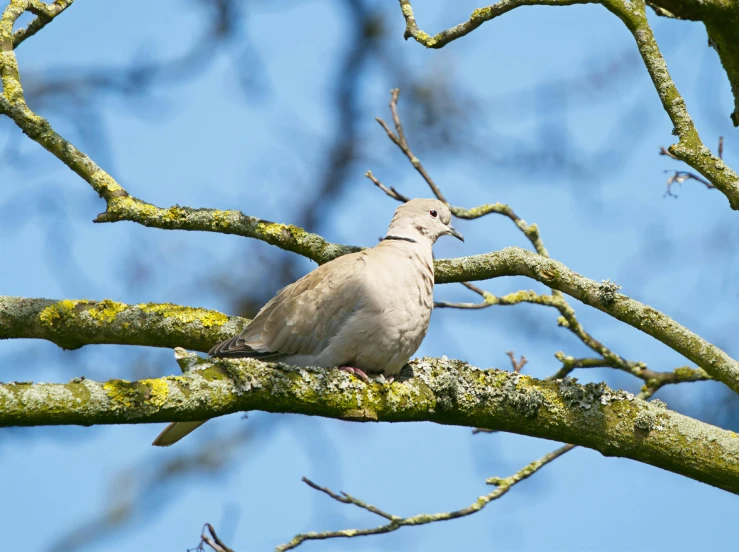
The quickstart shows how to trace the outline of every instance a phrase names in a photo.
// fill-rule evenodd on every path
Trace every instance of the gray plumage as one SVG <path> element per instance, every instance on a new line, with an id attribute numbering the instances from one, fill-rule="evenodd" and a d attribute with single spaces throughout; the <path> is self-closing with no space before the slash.
<path id="1" fill-rule="evenodd" d="M 209 353 L 215 357 L 238 358 L 249 357 L 299 366 L 350 367 L 366 373 L 383 373 L 392 377 L 398 373 L 420 346 L 426 334 L 433 305 L 434 276 L 432 246 L 439 236 L 450 235 L 464 239 L 450 224 L 451 214 L 446 205 L 436 199 L 414 199 L 398 207 L 384 239 L 375 247 L 337 258 L 321 266 L 282 290 L 262 308 L 246 329 L 236 336 L 213 347 Z M 155 441 L 155 445 L 166 446 L 175 442 L 204 422 L 171 423 Z"/>

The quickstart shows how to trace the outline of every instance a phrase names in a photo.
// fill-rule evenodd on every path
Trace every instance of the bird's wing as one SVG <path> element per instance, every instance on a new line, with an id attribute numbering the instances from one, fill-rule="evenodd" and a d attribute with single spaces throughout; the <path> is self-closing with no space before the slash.
<path id="1" fill-rule="evenodd" d="M 365 290 L 363 284 L 366 265 L 366 251 L 343 256 L 324 264 L 292 284 L 284 288 L 260 310 L 258 314 L 241 334 L 215 346 L 209 353 L 214 357 L 245 357 L 266 358 L 285 355 L 319 355 L 326 347 L 352 313 L 361 308 L 364 302 Z"/>

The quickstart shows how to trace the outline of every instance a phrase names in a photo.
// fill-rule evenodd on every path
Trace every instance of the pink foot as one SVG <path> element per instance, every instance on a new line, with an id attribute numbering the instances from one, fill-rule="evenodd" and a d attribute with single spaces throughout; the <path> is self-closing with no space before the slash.
<path id="1" fill-rule="evenodd" d="M 351 367 L 347 366 L 342 366 L 338 369 L 346 371 L 353 374 L 360 379 L 369 384 L 370 380 L 365 372 L 358 368 Z"/>

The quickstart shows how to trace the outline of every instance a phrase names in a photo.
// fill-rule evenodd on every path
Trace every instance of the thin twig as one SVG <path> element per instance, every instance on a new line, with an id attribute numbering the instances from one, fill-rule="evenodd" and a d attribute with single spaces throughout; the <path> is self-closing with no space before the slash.
<path id="1" fill-rule="evenodd" d="M 520 373 L 521 371 L 528 361 L 524 356 L 520 356 L 520 360 L 517 360 L 513 351 L 507 351 L 506 353 L 509 357 L 511 361 L 512 366 L 515 373 Z"/>
<path id="2" fill-rule="evenodd" d="M 673 174 L 667 180 L 667 188 L 664 197 L 679 197 L 671 191 L 674 184 L 681 184 L 687 180 L 694 180 L 706 186 L 707 189 L 715 189 L 714 185 L 694 173 L 686 171 L 679 171 L 665 170 L 666 173 L 672 172 Z"/>
<path id="3" fill-rule="evenodd" d="M 291 541 L 277 547 L 275 552 L 284 552 L 295 548 L 307 540 L 323 540 L 335 538 L 345 538 L 393 532 L 404 526 L 413 525 L 421 525 L 464 517 L 481 510 L 491 502 L 505 495 L 513 486 L 529 477 L 551 462 L 575 447 L 568 444 L 556 450 L 529 464 L 514 474 L 506 478 L 492 477 L 485 482 L 497 487 L 493 492 L 480 497 L 473 503 L 465 508 L 455 511 L 432 514 L 421 514 L 405 518 L 394 516 L 369 505 L 358 499 L 345 493 L 337 494 L 330 490 L 315 484 L 304 478 L 302 479 L 313 488 L 325 493 L 332 498 L 345 504 L 352 504 L 381 516 L 390 522 L 370 529 L 349 529 L 334 531 L 305 533 L 296 535 Z"/>
<path id="4" fill-rule="evenodd" d="M 360 500 L 353 497 L 342 491 L 340 495 L 335 493 L 329 489 L 318 485 L 307 478 L 303 476 L 302 481 L 312 488 L 326 494 L 335 500 L 347 504 L 353 504 L 363 509 L 392 521 L 397 518 L 396 517 Z"/>
<path id="5" fill-rule="evenodd" d="M 396 132 L 394 133 L 384 121 L 380 118 L 376 118 L 377 122 L 381 125 L 391 140 L 398 146 L 431 189 L 435 196 L 441 201 L 448 205 L 448 202 L 439 188 L 425 169 L 418 158 L 413 154 L 408 145 L 397 109 L 397 104 L 400 92 L 399 88 L 394 88 L 391 92 L 390 108 Z"/>
<path id="6" fill-rule="evenodd" d="M 201 532 L 201 541 L 195 549 L 200 552 L 204 552 L 206 543 L 215 552 L 235 552 L 229 547 L 218 537 L 214 528 L 210 523 L 205 523 Z M 206 534 L 206 529 L 211 534 L 209 535 Z"/>
<path id="7" fill-rule="evenodd" d="M 411 199 L 406 196 L 400 193 L 392 186 L 388 188 L 383 184 L 375 177 L 371 171 L 367 171 L 365 174 L 366 177 L 370 179 L 373 183 L 390 197 L 404 203 L 409 201 Z"/>

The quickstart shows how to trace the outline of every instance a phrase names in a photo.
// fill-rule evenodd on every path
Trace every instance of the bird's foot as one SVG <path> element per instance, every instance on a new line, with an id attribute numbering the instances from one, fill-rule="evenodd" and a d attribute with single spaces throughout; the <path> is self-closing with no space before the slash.
<path id="1" fill-rule="evenodd" d="M 361 369 L 348 366 L 340 366 L 339 369 L 353 374 L 366 383 L 371 383 L 366 373 Z"/>

